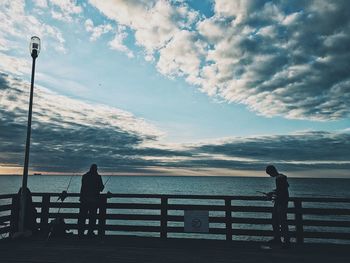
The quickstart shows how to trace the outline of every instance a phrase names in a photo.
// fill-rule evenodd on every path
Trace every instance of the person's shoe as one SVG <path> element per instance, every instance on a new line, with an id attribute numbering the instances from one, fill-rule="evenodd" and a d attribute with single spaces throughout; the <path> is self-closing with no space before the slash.
<path id="1" fill-rule="evenodd" d="M 282 244 L 281 240 L 279 239 L 274 238 L 268 241 L 267 242 L 267 243 L 272 244 Z"/>
<path id="2" fill-rule="evenodd" d="M 290 249 L 291 245 L 290 246 L 290 242 L 285 242 L 281 244 L 281 248 L 284 249 Z"/>

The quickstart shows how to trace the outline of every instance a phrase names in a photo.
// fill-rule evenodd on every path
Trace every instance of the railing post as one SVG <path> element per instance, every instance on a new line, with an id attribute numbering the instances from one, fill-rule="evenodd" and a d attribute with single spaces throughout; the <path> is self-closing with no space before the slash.
<path id="1" fill-rule="evenodd" d="M 296 230 L 296 241 L 298 244 L 302 244 L 304 242 L 303 229 L 303 225 L 302 208 L 302 204 L 301 200 L 295 200 L 294 203 L 295 212 Z"/>
<path id="2" fill-rule="evenodd" d="M 105 235 L 106 217 L 107 198 L 107 196 L 105 195 L 101 195 L 99 211 L 98 224 L 99 228 L 98 229 L 98 234 L 101 238 L 102 237 Z"/>
<path id="3" fill-rule="evenodd" d="M 12 203 L 10 219 L 10 235 L 14 234 L 17 230 L 18 232 L 18 226 L 19 208 L 19 199 L 18 195 L 16 195 L 12 197 Z"/>
<path id="4" fill-rule="evenodd" d="M 167 212 L 168 198 L 166 197 L 161 197 L 161 220 L 160 224 L 161 228 L 160 237 L 164 239 L 168 238 L 167 237 Z"/>
<path id="5" fill-rule="evenodd" d="M 43 194 L 42 199 L 41 213 L 40 222 L 40 231 L 43 233 L 47 233 L 49 229 L 49 221 L 48 223 L 49 215 L 50 197 L 50 195 L 48 194 Z"/>
<path id="6" fill-rule="evenodd" d="M 232 224 L 231 207 L 231 199 L 225 199 L 225 214 L 226 232 L 226 241 L 232 241 Z"/>

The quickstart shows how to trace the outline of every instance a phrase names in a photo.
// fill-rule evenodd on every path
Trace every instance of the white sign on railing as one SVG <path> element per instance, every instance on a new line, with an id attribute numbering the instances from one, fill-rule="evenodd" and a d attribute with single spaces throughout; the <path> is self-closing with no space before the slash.
<path id="1" fill-rule="evenodd" d="M 209 211 L 197 210 L 185 210 L 184 213 L 184 230 L 185 232 L 194 233 L 208 233 L 209 231 Z"/>

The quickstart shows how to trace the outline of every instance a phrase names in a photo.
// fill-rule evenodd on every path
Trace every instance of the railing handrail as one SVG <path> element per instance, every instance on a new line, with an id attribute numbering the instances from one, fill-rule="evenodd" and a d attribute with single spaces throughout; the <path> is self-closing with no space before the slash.
<path id="1" fill-rule="evenodd" d="M 207 195 L 191 194 L 187 195 L 169 194 L 137 194 L 115 193 L 102 193 L 101 196 L 106 196 L 112 198 L 144 198 L 155 199 L 164 197 L 170 199 L 199 199 L 208 200 L 212 199 L 223 200 L 232 200 L 261 201 L 265 201 L 268 199 L 264 196 L 250 195 Z M 308 202 L 329 202 L 350 203 L 350 198 L 344 197 L 308 197 L 296 196 L 294 197 L 290 197 L 289 200 L 291 202 L 297 201 Z M 62 193 L 42 192 L 33 192 L 31 196 L 39 196 L 48 195 L 54 197 L 59 197 Z M 78 193 L 67 193 L 67 197 L 78 197 L 81 195 Z M 5 195 L 9 198 L 13 195 Z M 2 194 L 0 198 L 1 199 Z"/>
<path id="2" fill-rule="evenodd" d="M 0 199 L 8 199 L 13 197 L 17 195 L 18 194 L 13 193 L 15 194 L 0 194 Z"/>

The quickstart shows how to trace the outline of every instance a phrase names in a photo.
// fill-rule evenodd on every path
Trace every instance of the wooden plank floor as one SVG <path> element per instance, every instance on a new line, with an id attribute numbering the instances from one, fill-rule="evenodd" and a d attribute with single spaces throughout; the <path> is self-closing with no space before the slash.
<path id="1" fill-rule="evenodd" d="M 51 240 L 47 242 L 41 239 L 14 240 L 2 240 L 0 243 L 0 262 L 28 262 L 35 263 L 42 262 L 49 263 L 66 262 L 70 263 L 79 262 L 85 263 L 94 262 L 106 263 L 111 262 L 127 262 L 158 263 L 188 262 L 203 263 L 249 262 L 269 263 L 273 262 L 286 263 L 293 262 L 297 263 L 310 262 L 315 262 L 320 263 L 324 262 L 341 263 L 350 262 L 350 245 L 307 244 L 300 246 L 294 246 L 288 250 L 284 250 L 277 248 L 270 250 L 260 250 L 260 243 L 240 242 L 233 242 L 202 240 L 186 240 L 172 239 L 164 240 L 152 238 L 122 237 L 111 237 L 80 240 L 74 237 L 67 239 L 61 239 Z"/>

